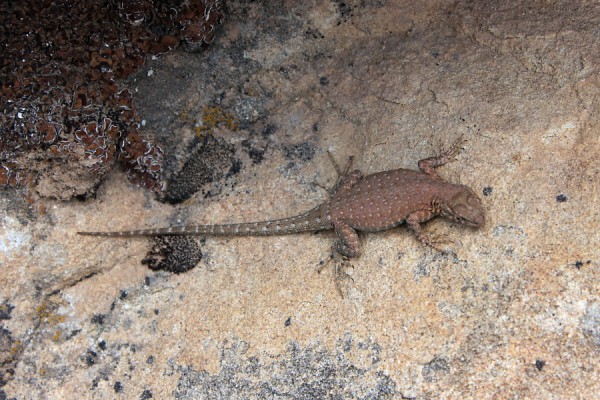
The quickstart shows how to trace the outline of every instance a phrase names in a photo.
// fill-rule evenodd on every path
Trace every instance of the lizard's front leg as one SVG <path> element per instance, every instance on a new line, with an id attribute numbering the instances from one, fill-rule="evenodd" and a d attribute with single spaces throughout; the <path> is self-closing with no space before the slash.
<path id="1" fill-rule="evenodd" d="M 420 210 L 411 213 L 406 219 L 406 223 L 413 232 L 417 239 L 424 244 L 442 253 L 448 252 L 440 247 L 439 246 L 445 241 L 423 234 L 421 224 L 433 218 L 436 214 L 430 210 Z"/>
<path id="2" fill-rule="evenodd" d="M 436 168 L 449 162 L 453 160 L 454 156 L 461 150 L 460 145 L 463 142 L 462 135 L 448 150 L 443 152 L 440 155 L 424 159 L 419 161 L 418 164 L 419 169 L 424 173 L 432 176 L 440 178 L 440 177 L 435 169 Z"/>

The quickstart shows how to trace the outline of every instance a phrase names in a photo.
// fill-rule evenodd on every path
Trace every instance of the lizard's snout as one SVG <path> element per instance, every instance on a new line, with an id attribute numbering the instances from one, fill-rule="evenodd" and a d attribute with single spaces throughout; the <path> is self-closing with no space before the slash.
<path id="1" fill-rule="evenodd" d="M 476 214 L 470 222 L 469 226 L 478 227 L 483 226 L 485 223 L 485 217 L 483 213 L 478 213 L 480 214 Z"/>

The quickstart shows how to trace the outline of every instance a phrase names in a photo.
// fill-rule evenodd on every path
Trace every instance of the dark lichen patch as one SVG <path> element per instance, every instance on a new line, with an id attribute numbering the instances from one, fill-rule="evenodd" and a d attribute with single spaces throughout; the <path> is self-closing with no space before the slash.
<path id="1" fill-rule="evenodd" d="M 11 314 L 14 308 L 12 304 L 7 301 L 6 301 L 2 304 L 0 304 L 0 320 L 6 320 L 11 319 Z"/>
<path id="2" fill-rule="evenodd" d="M 316 28 L 308 28 L 305 32 L 304 34 L 305 38 L 310 39 L 324 39 L 325 37 L 322 32 L 321 32 Z"/>
<path id="3" fill-rule="evenodd" d="M 247 138 L 241 141 L 241 150 L 246 153 L 252 162 L 252 165 L 257 165 L 263 162 L 269 149 L 273 144 L 273 142 L 279 139 L 273 136 L 277 130 L 277 127 L 273 124 L 269 124 L 266 118 L 253 124 L 252 128 L 248 132 Z"/>
<path id="4" fill-rule="evenodd" d="M 236 159 L 234 146 L 226 142 L 222 139 L 211 135 L 206 135 L 199 139 L 198 145 L 180 171 L 169 179 L 164 196 L 164 201 L 172 204 L 176 204 L 185 201 L 202 189 L 203 185 L 222 179 L 230 170 L 235 165 Z"/>
<path id="5" fill-rule="evenodd" d="M 4 367 L 16 361 L 15 355 L 19 352 L 15 350 L 19 344 L 17 340 L 13 339 L 11 332 L 4 328 L 0 327 L 0 366 Z"/>
<path id="6" fill-rule="evenodd" d="M 284 392 L 286 398 L 301 399 L 347 398 L 370 399 L 387 399 L 398 398 L 399 394 L 395 384 L 383 370 L 378 368 L 377 362 L 371 362 L 373 345 L 355 346 L 351 360 L 341 347 L 331 350 L 318 346 L 303 347 L 292 341 L 285 353 L 266 357 L 269 362 L 263 362 L 260 357 L 246 355 L 248 346 L 245 342 L 224 343 L 221 350 L 220 369 L 217 374 L 211 374 L 205 371 L 197 371 L 189 367 L 181 367 L 181 376 L 174 394 L 177 399 L 195 399 L 201 393 L 207 398 L 280 398 Z"/>
<path id="7" fill-rule="evenodd" d="M 97 314 L 93 315 L 91 320 L 92 322 L 93 323 L 99 325 L 103 325 L 105 321 L 106 316 L 103 314 Z"/>
<path id="8" fill-rule="evenodd" d="M 169 272 L 180 273 L 185 272 L 193 268 L 200 262 L 202 255 L 199 247 L 194 238 L 185 236 L 164 236 L 160 237 L 155 237 L 152 249 L 141 262 L 153 270 L 164 270 Z"/>
<path id="9" fill-rule="evenodd" d="M 225 178 L 229 178 L 237 174 L 241 171 L 242 165 L 242 164 L 241 160 L 237 159 L 235 159 L 228 172 L 225 174 Z"/>
<path id="10" fill-rule="evenodd" d="M 354 17 L 355 5 L 351 4 L 354 2 L 351 0 L 346 0 L 342 1 L 340 0 L 336 0 L 335 2 L 337 9 L 339 15 L 337 25 L 341 25 L 343 23 L 347 22 L 350 18 Z"/>
<path id="11" fill-rule="evenodd" d="M 10 331 L 0 326 L 0 388 L 4 387 L 8 382 L 14 378 L 14 369 L 16 367 L 23 350 L 23 344 L 18 339 L 14 339 Z"/>
<path id="12" fill-rule="evenodd" d="M 95 351 L 91 350 L 88 350 L 84 358 L 87 366 L 93 366 L 98 360 L 98 355 Z"/>
<path id="13" fill-rule="evenodd" d="M 449 363 L 447 359 L 443 357 L 436 357 L 428 363 L 424 365 L 422 371 L 422 375 L 425 381 L 429 383 L 436 382 L 446 375 L 450 373 L 450 367 Z"/>
<path id="14" fill-rule="evenodd" d="M 289 145 L 284 147 L 284 154 L 287 160 L 294 160 L 309 161 L 313 159 L 316 153 L 316 150 L 314 145 L 308 142 L 305 142 L 297 144 Z"/>
<path id="15" fill-rule="evenodd" d="M 116 381 L 113 386 L 113 391 L 114 389 L 115 393 L 122 393 L 124 389 L 122 382 L 118 381 Z"/>
<path id="16" fill-rule="evenodd" d="M 270 137 L 272 135 L 277 131 L 277 127 L 275 125 L 271 124 L 267 124 L 262 130 L 261 132 L 262 136 L 266 137 Z"/>
<path id="17" fill-rule="evenodd" d="M 263 162 L 265 158 L 266 148 L 257 146 L 256 144 L 249 140 L 243 140 L 242 143 L 242 149 L 246 151 L 249 157 L 252 161 L 253 165 L 259 164 Z"/>

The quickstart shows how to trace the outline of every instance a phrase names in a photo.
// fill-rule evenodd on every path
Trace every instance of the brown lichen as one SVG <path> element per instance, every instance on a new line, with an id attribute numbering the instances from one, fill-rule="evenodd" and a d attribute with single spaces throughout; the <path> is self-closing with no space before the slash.
<path id="1" fill-rule="evenodd" d="M 132 95 L 120 81 L 135 71 L 150 54 L 164 53 L 178 46 L 181 41 L 194 49 L 213 40 L 216 26 L 223 20 L 222 2 L 215 0 L 186 0 L 74 1 L 27 0 L 19 2 L 0 2 L 0 41 L 4 53 L 0 60 L 0 185 L 28 187 L 31 196 L 67 198 L 89 195 L 115 163 L 121 163 L 131 180 L 153 190 L 162 189 L 162 150 L 140 132 L 138 116 L 132 102 Z"/>

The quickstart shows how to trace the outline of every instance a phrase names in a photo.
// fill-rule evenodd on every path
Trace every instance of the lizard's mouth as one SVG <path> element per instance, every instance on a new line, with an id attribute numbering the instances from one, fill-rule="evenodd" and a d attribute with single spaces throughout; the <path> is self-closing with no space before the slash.
<path id="1" fill-rule="evenodd" d="M 479 227 L 485 224 L 485 217 L 482 215 L 476 217 L 471 220 L 467 221 L 467 225 L 470 226 L 475 227 Z"/>
<path id="2" fill-rule="evenodd" d="M 482 215 L 474 215 L 476 216 L 471 216 L 467 218 L 463 216 L 454 216 L 450 218 L 453 220 L 461 224 L 466 225 L 470 227 L 478 227 L 482 226 L 485 222 L 485 217 Z"/>

